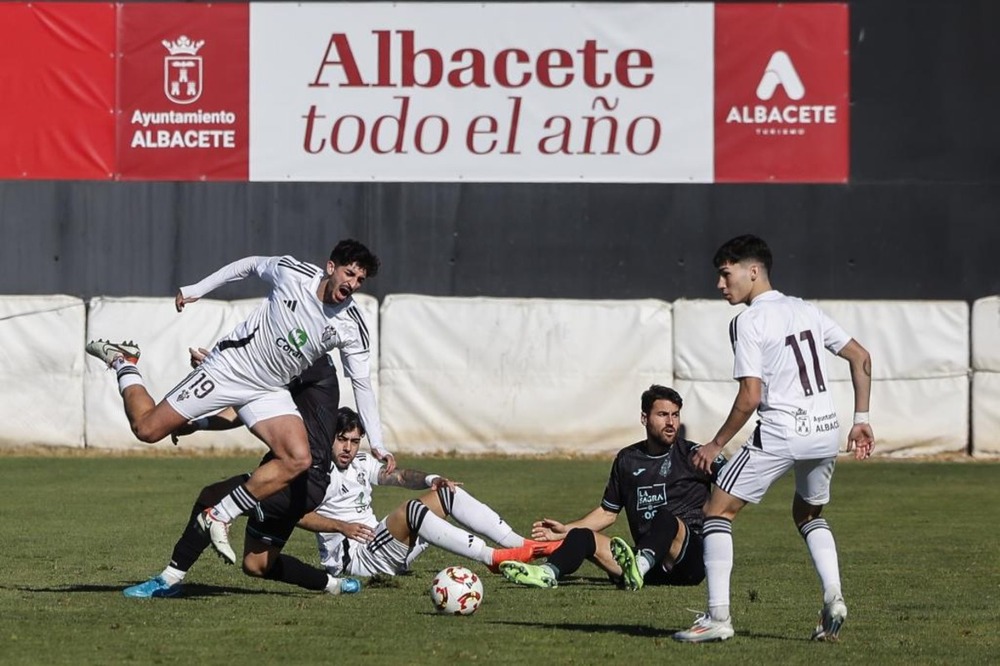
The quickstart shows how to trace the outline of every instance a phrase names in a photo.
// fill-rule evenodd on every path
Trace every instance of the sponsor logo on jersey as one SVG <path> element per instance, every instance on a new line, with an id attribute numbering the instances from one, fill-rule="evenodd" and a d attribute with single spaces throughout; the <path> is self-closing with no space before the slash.
<path id="1" fill-rule="evenodd" d="M 829 432 L 839 429 L 839 421 L 836 413 L 832 413 L 821 416 L 813 417 L 813 427 L 816 432 Z"/>
<path id="2" fill-rule="evenodd" d="M 284 300 L 283 302 L 293 313 L 296 309 L 297 305 L 297 301 L 295 300 Z"/>
<path id="3" fill-rule="evenodd" d="M 633 476 L 638 476 L 643 473 L 646 469 L 646 468 L 642 467 L 644 468 L 640 468 L 633 472 Z"/>
<path id="4" fill-rule="evenodd" d="M 668 504 L 667 503 L 666 490 L 666 484 L 655 484 L 650 486 L 640 486 L 637 490 L 637 510 L 644 511 Z"/>
<path id="5" fill-rule="evenodd" d="M 296 359 L 302 359 L 303 355 L 300 350 L 308 341 L 308 337 L 305 331 L 297 328 L 289 332 L 285 339 L 279 338 L 275 338 L 275 345 L 280 349 Z"/>
<path id="6" fill-rule="evenodd" d="M 810 420 L 806 411 L 801 409 L 797 409 L 794 415 L 795 419 L 795 431 L 798 436 L 806 437 L 810 435 L 812 431 Z"/>

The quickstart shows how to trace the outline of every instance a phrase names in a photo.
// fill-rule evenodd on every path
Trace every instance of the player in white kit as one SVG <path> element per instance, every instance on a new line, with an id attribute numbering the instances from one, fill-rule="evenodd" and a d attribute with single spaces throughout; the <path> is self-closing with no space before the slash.
<path id="1" fill-rule="evenodd" d="M 676 633 L 673 638 L 683 642 L 723 641 L 734 636 L 730 615 L 730 576 L 733 564 L 732 520 L 747 503 L 759 503 L 770 486 L 789 469 L 795 471 L 795 494 L 792 506 L 793 519 L 806 543 L 823 588 L 824 604 L 813 640 L 836 640 L 847 613 L 841 589 L 838 558 L 832 532 L 820 513 L 830 498 L 830 484 L 840 443 L 839 424 L 829 387 L 824 348 L 848 361 L 854 392 L 854 422 L 847 438 L 847 450 L 860 460 L 869 457 L 875 444 L 869 421 L 871 358 L 867 351 L 816 306 L 772 289 L 769 278 L 773 258 L 765 241 L 749 234 L 727 241 L 713 258 L 719 275 L 718 287 L 729 304 L 750 306 L 731 321 L 729 334 L 734 352 L 734 377 L 740 386 L 728 417 L 712 441 L 694 452 L 694 465 L 707 472 L 715 458 L 757 410 L 759 419 L 752 436 L 720 471 L 704 513 L 704 555 L 708 592 L 708 609 L 689 630 Z"/>
<path id="2" fill-rule="evenodd" d="M 346 375 L 351 378 L 355 399 L 375 453 L 393 469 L 394 459 L 384 446 L 378 412 L 369 377 L 369 336 L 364 320 L 351 296 L 367 278 L 378 274 L 379 260 L 361 242 L 345 239 L 335 246 L 324 269 L 289 257 L 248 257 L 227 265 L 195 284 L 181 288 L 174 301 L 178 312 L 227 282 L 241 280 L 253 273 L 272 286 L 267 299 L 230 334 L 218 342 L 201 364 L 157 404 L 148 393 L 136 366 L 140 353 L 134 343 L 89 342 L 86 351 L 107 363 L 115 371 L 129 424 L 139 441 L 157 442 L 187 424 L 231 406 L 236 408 L 241 421 L 270 448 L 274 458 L 257 468 L 250 478 L 197 518 L 199 523 L 210 536 L 213 548 L 230 564 L 237 558 L 228 541 L 229 524 L 238 516 L 254 508 L 258 502 L 287 487 L 291 480 L 308 469 L 312 463 L 306 430 L 286 385 L 329 351 L 339 348 Z"/>
<path id="3" fill-rule="evenodd" d="M 406 571 L 412 561 L 431 544 L 485 564 L 495 571 L 501 562 L 509 560 L 527 561 L 547 554 L 560 544 L 536 542 L 521 536 L 490 507 L 474 497 L 455 482 L 440 476 L 410 469 L 387 470 L 383 464 L 358 449 L 365 431 L 352 410 L 343 406 L 339 411 L 330 480 L 325 497 L 318 507 L 299 521 L 299 527 L 316 532 L 322 566 L 333 576 L 397 575 Z M 405 501 L 379 522 L 372 508 L 373 486 L 395 486 L 415 490 L 428 489 L 420 498 Z M 447 522 L 448 515 L 470 531 L 466 531 Z M 500 546 L 491 547 L 479 535 L 486 537 Z"/>

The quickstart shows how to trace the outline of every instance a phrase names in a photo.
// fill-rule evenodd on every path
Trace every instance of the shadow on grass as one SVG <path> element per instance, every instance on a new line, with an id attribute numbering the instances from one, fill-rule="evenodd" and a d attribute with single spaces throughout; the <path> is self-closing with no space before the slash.
<path id="1" fill-rule="evenodd" d="M 549 629 L 556 629 L 588 633 L 608 633 L 651 638 L 671 638 L 675 633 L 688 629 L 687 625 L 683 627 L 667 628 L 633 624 L 552 623 L 543 622 L 505 621 L 496 621 L 491 624 Z M 811 642 L 809 637 L 795 637 L 742 630 L 736 630 L 737 637 L 749 639 L 767 639 L 796 642 Z"/>
<path id="2" fill-rule="evenodd" d="M 291 591 L 278 591 L 242 588 L 238 587 L 205 585 L 201 584 L 184 584 L 181 594 L 173 599 L 200 598 L 233 595 L 297 596 L 297 592 Z M 144 581 L 135 581 L 135 583 L 128 583 L 120 585 L 106 585 L 88 584 L 70 585 L 53 587 L 7 586 L 0 585 L 0 589 L 14 590 L 23 592 L 54 593 L 121 593 L 124 588 Z"/>

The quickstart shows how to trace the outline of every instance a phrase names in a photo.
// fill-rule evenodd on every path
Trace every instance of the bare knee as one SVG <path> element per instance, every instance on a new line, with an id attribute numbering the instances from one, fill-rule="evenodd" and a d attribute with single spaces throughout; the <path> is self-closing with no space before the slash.
<path id="1" fill-rule="evenodd" d="M 262 578 L 266 575 L 270 568 L 268 560 L 264 558 L 249 556 L 243 558 L 242 566 L 242 570 L 245 575 L 252 577 Z"/>
<path id="2" fill-rule="evenodd" d="M 289 479 L 293 478 L 306 471 L 310 468 L 312 461 L 311 454 L 307 448 L 303 453 L 299 454 L 294 453 L 284 458 L 276 459 L 280 462 L 281 466 L 286 472 Z"/>
<path id="3" fill-rule="evenodd" d="M 810 504 L 796 494 L 793 501 L 792 510 L 792 515 L 794 523 L 799 527 L 810 521 L 820 517 L 823 509 L 823 505 L 816 505 Z"/>

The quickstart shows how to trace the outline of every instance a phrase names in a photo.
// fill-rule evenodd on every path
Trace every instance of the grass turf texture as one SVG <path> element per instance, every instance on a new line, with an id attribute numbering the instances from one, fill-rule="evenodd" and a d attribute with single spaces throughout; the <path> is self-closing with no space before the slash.
<path id="1" fill-rule="evenodd" d="M 792 486 L 788 477 L 772 488 L 762 505 L 748 508 L 735 523 L 736 562 L 732 584 L 735 639 L 720 645 L 683 645 L 670 640 L 671 632 L 687 627 L 705 603 L 705 588 L 646 588 L 634 594 L 613 588 L 589 563 L 555 590 L 520 589 L 484 567 L 433 548 L 419 559 L 411 575 L 369 582 L 360 595 L 336 598 L 246 577 L 207 552 L 189 574 L 182 599 L 142 600 L 124 599 L 120 589 L 161 571 L 200 486 L 253 467 L 253 458 L 98 458 L 0 457 L 0 663 L 314 663 L 662 663 L 959 664 L 994 664 L 1000 654 L 1000 551 L 994 515 L 1000 500 L 1000 465 L 993 463 L 844 462 L 835 474 L 832 506 L 825 513 L 837 537 L 849 616 L 839 644 L 815 644 L 808 640 L 821 604 L 815 573 L 789 515 Z M 610 460 L 406 459 L 400 464 L 457 478 L 525 534 L 534 519 L 544 516 L 570 520 L 590 510 L 600 500 Z M 450 563 L 467 565 L 484 578 L 485 602 L 472 617 L 439 616 L 432 611 L 427 590 L 434 573 Z M 298 531 L 285 551 L 315 564 L 313 535 Z M 413 493 L 394 489 L 376 489 L 379 516 Z M 238 553 L 242 540 L 242 521 L 233 532 Z M 624 516 L 611 532 L 626 536 Z"/>

